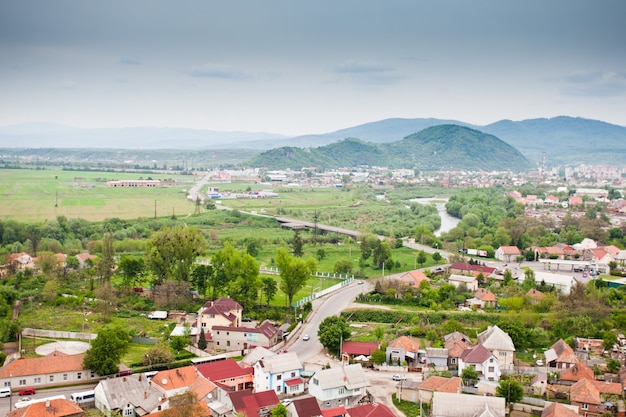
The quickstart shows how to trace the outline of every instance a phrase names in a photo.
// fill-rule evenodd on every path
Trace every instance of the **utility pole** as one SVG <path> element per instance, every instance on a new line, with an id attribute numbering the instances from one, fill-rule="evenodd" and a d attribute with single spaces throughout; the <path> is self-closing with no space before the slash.
<path id="1" fill-rule="evenodd" d="M 317 209 L 316 211 L 315 209 L 313 218 L 314 220 L 314 246 L 316 246 L 317 229 L 317 225 L 318 219 L 319 219 Z"/>
<path id="2" fill-rule="evenodd" d="M 156 220 L 157 216 L 157 200 L 155 200 L 154 203 L 154 217 Z"/>

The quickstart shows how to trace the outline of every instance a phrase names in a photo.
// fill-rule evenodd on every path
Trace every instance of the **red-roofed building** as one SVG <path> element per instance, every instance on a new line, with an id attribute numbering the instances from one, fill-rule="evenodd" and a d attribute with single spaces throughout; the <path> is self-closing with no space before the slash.
<path id="1" fill-rule="evenodd" d="M 409 367 L 416 366 L 419 362 L 419 357 L 420 341 L 411 337 L 401 336 L 391 341 L 387 347 L 386 352 L 386 363 L 398 363 L 402 364 L 405 360 Z"/>
<path id="2" fill-rule="evenodd" d="M 408 286 L 415 288 L 419 288 L 420 284 L 424 281 L 430 283 L 430 279 L 420 270 L 413 270 L 415 271 L 410 271 L 402 275 L 398 279 L 399 281 Z"/>
<path id="3" fill-rule="evenodd" d="M 574 351 L 563 339 L 560 339 L 552 345 L 545 353 L 546 362 L 547 366 L 559 369 L 566 369 L 571 367 L 580 362 Z"/>
<path id="4" fill-rule="evenodd" d="M 579 407 L 580 412 L 584 413 L 584 415 L 600 415 L 602 412 L 601 407 L 602 401 L 598 390 L 591 381 L 586 378 L 583 378 L 570 387 L 570 402 L 571 404 Z"/>
<path id="5" fill-rule="evenodd" d="M 497 305 L 497 297 L 490 291 L 484 288 L 479 288 L 474 294 L 473 298 L 466 300 L 466 305 L 470 306 L 476 306 L 483 309 L 488 308 L 495 308 Z"/>
<path id="6" fill-rule="evenodd" d="M 255 328 L 247 327 L 213 326 L 211 332 L 210 339 L 215 350 L 230 351 L 238 351 L 250 349 L 260 346 L 266 348 L 270 348 L 278 343 L 279 331 L 269 320 L 266 320 Z"/>
<path id="7" fill-rule="evenodd" d="M 557 402 L 553 402 L 542 411 L 541 417 L 581 417 L 578 413 L 567 406 Z"/>
<path id="8" fill-rule="evenodd" d="M 457 377 L 448 378 L 439 376 L 431 376 L 419 384 L 417 388 L 418 394 L 418 399 L 425 403 L 430 403 L 434 392 L 439 392 L 460 393 L 461 391 L 462 382 L 461 378 Z"/>
<path id="9" fill-rule="evenodd" d="M 491 381 L 498 381 L 501 374 L 501 363 L 487 348 L 480 344 L 472 348 L 466 349 L 459 358 L 459 373 L 466 367 L 469 366 L 473 368 L 477 371 L 480 380 Z"/>
<path id="10" fill-rule="evenodd" d="M 388 407 L 381 403 L 368 403 L 370 404 L 365 404 L 355 407 L 349 408 L 346 410 L 348 415 L 351 417 L 394 417 L 396 416 Z"/>
<path id="11" fill-rule="evenodd" d="M 301 417 L 318 417 L 322 415 L 322 411 L 316 398 L 311 396 L 309 397 L 294 399 L 291 404 L 288 405 L 288 411 L 291 411 L 290 415 Z"/>
<path id="12" fill-rule="evenodd" d="M 92 264 L 97 258 L 97 256 L 87 253 L 80 253 L 76 255 L 76 257 L 79 262 L 79 267 L 81 268 L 85 268 L 88 261 L 91 260 Z"/>
<path id="13" fill-rule="evenodd" d="M 25 387 L 38 387 L 52 385 L 68 384 L 80 382 L 88 383 L 90 381 L 97 378 L 96 374 L 89 370 L 85 370 L 83 367 L 84 354 L 69 355 L 56 351 L 43 357 L 22 359 L 15 360 L 4 366 L 0 367 L 0 386 Z"/>
<path id="14" fill-rule="evenodd" d="M 560 372 L 559 383 L 565 385 L 571 385 L 583 379 L 593 380 L 595 377 L 593 370 L 583 363 L 580 362 Z"/>
<path id="15" fill-rule="evenodd" d="M 54 399 L 48 401 L 34 402 L 26 407 L 17 409 L 7 414 L 7 417 L 84 417 L 85 413 L 77 404 L 72 401 L 65 399 Z"/>
<path id="16" fill-rule="evenodd" d="M 341 349 L 342 355 L 350 357 L 352 360 L 354 357 L 362 355 L 368 357 L 372 354 L 373 351 L 380 348 L 379 343 L 375 342 L 346 341 L 343 344 Z"/>
<path id="17" fill-rule="evenodd" d="M 234 391 L 238 391 L 252 389 L 254 385 L 254 369 L 249 367 L 242 368 L 238 363 L 231 359 L 201 364 L 196 365 L 198 372 L 206 378 L 227 390 Z"/>
<path id="18" fill-rule="evenodd" d="M 244 390 L 229 392 L 228 397 L 235 412 L 240 413 L 247 417 L 259 417 L 262 415 L 269 415 L 268 412 L 279 403 L 279 399 L 275 392 L 271 390 L 254 393 L 249 389 Z"/>
<path id="19" fill-rule="evenodd" d="M 518 247 L 514 246 L 502 246 L 495 250 L 495 258 L 503 262 L 515 262 L 518 256 L 521 256 L 521 253 Z"/>
<path id="20" fill-rule="evenodd" d="M 347 411 L 344 406 L 338 406 L 340 407 L 335 407 L 327 409 L 321 410 L 322 414 L 322 417 L 345 417 L 347 412 Z"/>
<path id="21" fill-rule="evenodd" d="M 475 265 L 464 262 L 456 262 L 451 264 L 449 268 L 450 273 L 454 274 L 474 276 L 475 273 L 482 273 L 485 278 L 495 273 L 496 272 L 496 268 L 478 265 Z"/>
<path id="22" fill-rule="evenodd" d="M 209 333 L 209 330 L 214 326 L 223 326 L 236 327 L 241 324 L 242 312 L 243 308 L 239 303 L 229 298 L 223 297 L 213 301 L 206 302 L 198 311 L 198 320 L 199 326 L 205 329 L 205 333 Z"/>

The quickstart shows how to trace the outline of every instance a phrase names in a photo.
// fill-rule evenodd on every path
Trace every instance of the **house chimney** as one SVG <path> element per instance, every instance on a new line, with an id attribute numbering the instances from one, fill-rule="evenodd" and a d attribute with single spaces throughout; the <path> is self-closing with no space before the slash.
<path id="1" fill-rule="evenodd" d="M 123 377 L 123 382 L 126 382 L 126 377 Z"/>
<path id="2" fill-rule="evenodd" d="M 50 408 L 51 404 L 49 399 L 47 399 L 45 404 L 46 408 Z"/>
<path id="3" fill-rule="evenodd" d="M 147 399 L 147 391 L 144 391 L 144 399 Z"/>

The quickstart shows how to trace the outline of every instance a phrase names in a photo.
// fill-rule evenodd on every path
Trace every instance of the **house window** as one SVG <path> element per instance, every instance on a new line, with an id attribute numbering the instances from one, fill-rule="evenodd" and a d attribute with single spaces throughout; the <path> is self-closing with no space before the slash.
<path id="1" fill-rule="evenodd" d="M 277 379 L 279 382 L 282 378 L 282 375 L 277 375 Z"/>
<path id="2" fill-rule="evenodd" d="M 318 385 L 318 383 L 319 383 L 317 378 L 314 378 L 313 377 L 312 382 L 314 385 Z"/>
<path id="3" fill-rule="evenodd" d="M 291 372 L 291 376 L 292 378 L 296 376 L 296 372 Z"/>
<path id="4" fill-rule="evenodd" d="M 9 381 L 5 381 L 4 383 L 4 387 L 10 387 L 10 383 Z"/>
<path id="5" fill-rule="evenodd" d="M 456 358 L 451 358 L 451 364 L 456 364 Z"/>
<path id="6" fill-rule="evenodd" d="M 506 356 L 506 352 L 499 352 L 499 356 L 504 357 Z"/>
<path id="7" fill-rule="evenodd" d="M 492 366 L 491 365 L 488 369 L 488 370 L 489 373 L 493 373 L 495 370 L 496 369 Z"/>
<path id="8" fill-rule="evenodd" d="M 129 408 L 125 408 L 123 414 L 125 416 L 132 417 L 134 413 L 132 408 L 128 407 Z"/>
<path id="9" fill-rule="evenodd" d="M 300 386 L 299 385 L 296 385 L 292 386 L 288 389 L 292 392 L 297 392 L 299 390 Z"/>
<path id="10" fill-rule="evenodd" d="M 209 318 L 215 318 L 215 315 L 213 314 L 209 314 Z"/>
<path id="11" fill-rule="evenodd" d="M 489 362 L 492 363 L 494 362 L 494 358 L 490 358 Z"/>
<path id="12" fill-rule="evenodd" d="M 95 378 L 95 373 L 96 372 L 92 371 L 90 373 L 90 378 Z"/>
<path id="13" fill-rule="evenodd" d="M 63 380 L 66 381 L 68 380 L 68 374 L 63 374 Z"/>
<path id="14" fill-rule="evenodd" d="M 50 375 L 49 378 L 49 382 L 54 382 L 54 375 Z"/>
<path id="15" fill-rule="evenodd" d="M 218 347 L 220 344 L 219 340 L 217 343 Z"/>
<path id="16" fill-rule="evenodd" d="M 225 342 L 227 343 L 227 347 L 230 346 L 230 341 Z"/>
<path id="17" fill-rule="evenodd" d="M 26 381 L 25 379 L 21 379 L 20 381 L 19 379 L 19 385 L 21 386 L 26 385 Z"/>
<path id="18" fill-rule="evenodd" d="M 77 374 L 77 378 L 79 381 L 82 377 L 82 374 L 83 373 L 79 372 Z"/>
<path id="19" fill-rule="evenodd" d="M 35 377 L 34 380 L 34 384 L 40 384 L 41 382 L 41 377 Z"/>
<path id="20" fill-rule="evenodd" d="M 582 403 L 580 408 L 584 410 L 588 410 L 588 408 L 589 408 L 587 403 Z"/>
<path id="21" fill-rule="evenodd" d="M 206 324 L 207 323 L 203 322 L 201 323 L 201 327 L 206 328 Z"/>
<path id="22" fill-rule="evenodd" d="M 344 395 L 345 391 L 346 390 L 342 387 L 343 388 L 339 388 L 338 393 L 338 395 Z"/>

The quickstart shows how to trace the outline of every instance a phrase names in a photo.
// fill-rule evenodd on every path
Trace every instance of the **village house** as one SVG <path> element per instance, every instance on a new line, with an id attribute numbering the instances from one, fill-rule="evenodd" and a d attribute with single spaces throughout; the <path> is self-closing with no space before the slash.
<path id="1" fill-rule="evenodd" d="M 95 406 L 99 411 L 107 416 L 115 416 L 119 415 L 132 417 L 145 415 L 162 409 L 162 400 L 164 399 L 159 392 L 152 387 L 149 380 L 142 373 L 121 377 L 101 380 L 94 389 L 95 399 Z"/>
<path id="2" fill-rule="evenodd" d="M 472 367 L 478 374 L 479 380 L 495 382 L 499 381 L 501 374 L 501 364 L 495 356 L 487 349 L 482 345 L 478 345 L 464 351 L 459 358 L 459 365 L 458 365 L 460 372 L 468 366 Z"/>
<path id="3" fill-rule="evenodd" d="M 305 383 L 304 379 L 300 376 L 303 366 L 295 352 L 289 352 L 276 355 L 264 357 L 256 362 L 254 366 L 254 388 L 255 392 L 270 390 L 274 390 L 277 394 L 287 394 L 292 395 L 304 393 Z"/>
<path id="4" fill-rule="evenodd" d="M 247 327 L 213 326 L 210 336 L 206 340 L 211 342 L 213 350 L 224 351 L 243 351 L 260 346 L 268 348 L 278 344 L 279 334 L 278 329 L 268 320 L 266 320 L 255 328 Z"/>
<path id="5" fill-rule="evenodd" d="M 569 398 L 572 405 L 579 407 L 580 412 L 582 412 L 586 415 L 600 415 L 603 411 L 600 393 L 596 387 L 592 384 L 590 380 L 583 378 L 571 386 Z"/>
<path id="6" fill-rule="evenodd" d="M 12 411 L 7 414 L 7 417 L 84 417 L 85 413 L 75 402 L 65 399 L 60 398 L 46 401 L 34 402 L 26 407 Z"/>
<path id="7" fill-rule="evenodd" d="M 424 358 L 425 364 L 437 371 L 441 370 L 442 371 L 448 370 L 448 350 L 445 348 L 440 348 L 428 347 L 424 350 L 426 351 Z"/>
<path id="8" fill-rule="evenodd" d="M 576 280 L 573 276 L 539 271 L 535 271 L 535 281 L 536 285 L 546 285 L 554 287 L 560 294 L 566 295 L 570 293 L 572 287 L 576 284 Z"/>
<path id="9" fill-rule="evenodd" d="M 249 367 L 242 367 L 231 359 L 224 360 L 196 365 L 198 372 L 203 376 L 224 389 L 228 391 L 238 391 L 254 388 L 254 369 Z"/>
<path id="10" fill-rule="evenodd" d="M 395 415 L 388 407 L 381 403 L 367 403 L 365 404 L 349 408 L 346 409 L 346 416 L 353 417 L 396 417 Z M 336 414 L 328 415 L 323 414 L 324 417 L 336 417 Z"/>
<path id="11" fill-rule="evenodd" d="M 288 415 L 294 417 L 317 417 L 322 416 L 322 411 L 315 397 L 305 397 L 303 398 L 294 399 L 287 407 Z"/>
<path id="12" fill-rule="evenodd" d="M 465 305 L 470 307 L 474 307 L 482 309 L 492 308 L 496 308 L 497 304 L 497 297 L 492 292 L 487 289 L 483 288 L 478 288 L 474 293 L 474 297 L 466 300 Z"/>
<path id="13" fill-rule="evenodd" d="M 401 364 L 406 362 L 409 367 L 416 367 L 419 363 L 419 355 L 420 341 L 414 338 L 406 336 L 400 336 L 389 343 L 386 349 L 386 362 L 390 364 Z"/>
<path id="14" fill-rule="evenodd" d="M 496 325 L 490 326 L 484 331 L 477 335 L 478 343 L 482 345 L 496 357 L 501 365 L 505 368 L 511 367 L 514 362 L 515 350 L 515 346 L 510 336 Z"/>
<path id="15" fill-rule="evenodd" d="M 580 417 L 577 406 L 565 405 L 557 402 L 553 402 L 546 406 L 542 412 L 541 417 Z"/>
<path id="16" fill-rule="evenodd" d="M 448 279 L 448 283 L 454 285 L 457 290 L 460 286 L 464 285 L 467 291 L 475 292 L 478 288 L 478 280 L 473 276 L 468 276 L 455 274 L 451 274 Z"/>
<path id="17" fill-rule="evenodd" d="M 580 362 L 574 351 L 563 339 L 560 339 L 552 345 L 544 354 L 546 361 L 546 365 L 552 368 L 555 368 L 559 370 L 569 368 Z"/>
<path id="18" fill-rule="evenodd" d="M 0 367 L 0 386 L 4 387 L 9 386 L 16 388 L 23 387 L 42 387 L 54 385 L 84 383 L 98 378 L 94 372 L 83 368 L 84 354 L 70 355 L 55 351 L 43 357 L 20 359 L 14 360 L 4 366 Z"/>
<path id="19" fill-rule="evenodd" d="M 505 398 L 501 397 L 442 392 L 434 392 L 431 407 L 431 417 L 474 417 L 478 416 L 501 417 L 505 417 L 506 411 Z"/>
<path id="20" fill-rule="evenodd" d="M 496 268 L 473 264 L 468 263 L 464 262 L 455 262 L 450 265 L 448 269 L 451 274 L 464 275 L 477 276 L 477 274 L 482 273 L 484 278 L 486 278 L 490 276 L 496 272 Z"/>
<path id="21" fill-rule="evenodd" d="M 198 400 L 205 401 L 214 398 L 219 390 L 216 384 L 210 381 L 198 372 L 198 371 L 193 365 L 174 369 L 161 371 L 156 374 L 150 381 L 151 387 L 157 391 L 161 398 L 161 409 L 166 409 L 170 407 L 169 401 L 172 397 L 189 392 L 193 393 Z"/>
<path id="22" fill-rule="evenodd" d="M 521 253 L 518 247 L 514 246 L 500 246 L 495 252 L 495 258 L 503 262 L 515 262 L 520 255 L 521 257 Z"/>
<path id="23" fill-rule="evenodd" d="M 366 389 L 370 384 L 360 363 L 327 369 L 324 369 L 315 373 L 309 380 L 309 393 L 315 397 L 320 405 L 324 408 L 335 407 L 342 405 L 347 406 L 354 404 L 364 396 L 366 395 Z"/>
<path id="24" fill-rule="evenodd" d="M 236 413 L 240 413 L 246 417 L 269 417 L 272 409 L 279 403 L 279 399 L 273 390 L 258 392 L 254 392 L 249 389 L 245 389 L 227 393 L 231 407 Z"/>
<path id="25" fill-rule="evenodd" d="M 342 360 L 347 361 L 355 360 L 364 361 L 368 361 L 372 353 L 376 350 L 380 348 L 380 344 L 376 342 L 345 341 L 341 347 Z"/>
<path id="26" fill-rule="evenodd" d="M 462 382 L 461 378 L 457 377 L 448 378 L 440 376 L 429 376 L 428 378 L 417 384 L 416 390 L 408 390 L 404 388 L 401 398 L 405 401 L 411 401 L 417 403 L 421 402 L 427 404 L 431 402 L 434 392 L 461 393 Z M 399 399 L 398 390 L 396 387 L 396 394 Z"/>
<path id="27" fill-rule="evenodd" d="M 415 271 L 410 271 L 402 275 L 398 279 L 399 281 L 408 286 L 414 288 L 419 288 L 421 283 L 424 282 L 430 283 L 431 280 L 420 270 L 413 270 Z"/>
<path id="28" fill-rule="evenodd" d="M 532 304 L 536 304 L 546 299 L 546 295 L 542 292 L 533 288 L 529 290 L 528 290 L 525 296 Z"/>
<path id="29" fill-rule="evenodd" d="M 586 365 L 584 363 L 580 362 L 566 369 L 563 369 L 560 373 L 558 383 L 561 385 L 570 386 L 583 379 L 594 380 L 595 376 L 593 370 Z"/>
<path id="30" fill-rule="evenodd" d="M 241 323 L 242 313 L 243 307 L 235 301 L 229 298 L 222 297 L 214 301 L 208 301 L 198 310 L 198 319 L 199 327 L 204 328 L 205 333 L 209 333 L 213 326 L 232 327 L 238 327 Z"/>

